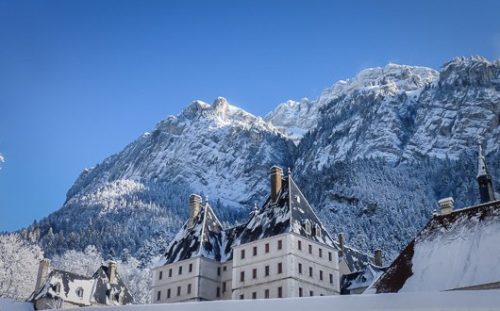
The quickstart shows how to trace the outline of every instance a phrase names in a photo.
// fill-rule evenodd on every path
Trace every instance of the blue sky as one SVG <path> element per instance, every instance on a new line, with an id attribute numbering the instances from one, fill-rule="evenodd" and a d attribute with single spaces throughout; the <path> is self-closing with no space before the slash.
<path id="1" fill-rule="evenodd" d="M 384 65 L 389 62 L 438 67 L 455 56 L 482 55 L 490 59 L 500 58 L 500 1 L 301 1 L 59 1 L 0 1 L 0 152 L 5 158 L 0 174 L 0 231 L 19 229 L 61 207 L 67 191 L 83 168 L 93 166 L 122 148 L 168 115 L 178 113 L 195 98 L 210 102 L 218 96 L 225 96 L 231 102 L 257 115 L 263 115 L 287 99 L 314 98 L 326 87 L 338 80 L 351 77 L 363 68 Z"/>

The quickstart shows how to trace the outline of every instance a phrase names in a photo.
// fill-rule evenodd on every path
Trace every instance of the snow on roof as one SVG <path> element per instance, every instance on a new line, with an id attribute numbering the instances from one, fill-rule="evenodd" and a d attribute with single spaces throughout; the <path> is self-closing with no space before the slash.
<path id="1" fill-rule="evenodd" d="M 132 303 L 133 299 L 118 273 L 116 271 L 116 283 L 110 284 L 108 276 L 108 266 L 102 265 L 94 274 L 92 277 L 82 275 L 62 270 L 52 270 L 44 284 L 31 295 L 28 301 L 35 301 L 42 298 L 50 298 L 59 299 L 83 306 L 88 306 L 95 302 L 105 305 L 120 305 Z"/>
<path id="2" fill-rule="evenodd" d="M 379 267 L 372 264 L 367 264 L 363 269 L 352 273 L 343 275 L 340 281 L 341 294 L 349 294 L 353 290 L 367 288 L 371 286 L 382 274 L 385 270 L 385 268 Z"/>
<path id="3" fill-rule="evenodd" d="M 447 215 L 434 215 L 426 226 L 395 260 L 374 286 L 378 292 L 439 291 L 491 283 L 500 282 L 500 208 L 500 201 L 495 201 L 455 211 Z"/>
<path id="4" fill-rule="evenodd" d="M 200 256 L 220 261 L 222 257 L 223 247 L 222 243 L 223 237 L 223 231 L 222 226 L 209 205 L 205 203 L 200 211 L 195 217 L 192 228 L 188 226 L 189 222 L 187 221 L 175 237 L 170 243 L 165 254 L 166 260 L 166 264 L 168 264 L 198 256 Z"/>
<path id="5" fill-rule="evenodd" d="M 290 175 L 282 178 L 282 188 L 278 196 L 277 202 L 271 202 L 270 195 L 262 207 L 253 211 L 247 223 L 224 230 L 210 206 L 206 204 L 195 218 L 193 227 L 188 227 L 187 221 L 167 248 L 165 265 L 198 256 L 224 262 L 232 259 L 232 247 L 288 232 L 295 233 L 322 244 L 338 248 L 337 244 L 331 237 Z M 354 252 L 352 252 L 352 263 L 354 267 Z M 307 222 L 311 229 L 306 231 Z"/>

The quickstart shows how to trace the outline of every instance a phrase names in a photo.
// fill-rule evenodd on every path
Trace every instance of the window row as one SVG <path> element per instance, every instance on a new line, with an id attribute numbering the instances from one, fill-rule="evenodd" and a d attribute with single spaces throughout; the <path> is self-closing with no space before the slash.
<path id="1" fill-rule="evenodd" d="M 297 249 L 300 251 L 302 251 L 302 242 L 303 241 L 299 240 L 297 242 Z M 308 244 L 308 252 L 309 254 L 313 254 L 313 246 L 312 244 Z M 323 250 L 322 248 L 318 248 L 318 254 L 319 258 L 323 258 Z M 333 253 L 330 251 L 328 251 L 328 259 L 329 261 L 333 261 Z"/>
<path id="2" fill-rule="evenodd" d="M 277 287 L 277 297 L 279 298 L 283 298 L 283 289 L 280 285 L 280 287 Z M 265 289 L 263 293 L 263 298 L 268 299 L 270 298 L 270 289 Z M 257 292 L 256 291 L 252 293 L 251 299 L 255 299 L 259 298 Z M 244 294 L 240 294 L 238 298 L 242 300 L 245 299 L 245 295 Z"/>
<path id="3" fill-rule="evenodd" d="M 276 270 L 277 274 L 282 274 L 283 272 L 283 266 L 282 262 L 278 262 L 276 266 Z M 264 271 L 263 276 L 266 277 L 270 275 L 270 265 L 266 265 L 264 268 Z M 257 268 L 253 268 L 252 271 L 251 278 L 253 279 L 257 279 L 258 277 L 258 273 Z M 245 271 L 240 271 L 240 282 L 244 282 L 245 280 Z"/>
<path id="4" fill-rule="evenodd" d="M 176 291 L 176 296 L 181 296 L 182 294 L 182 286 L 177 286 Z M 186 294 L 191 294 L 192 290 L 192 285 L 190 284 L 189 283 L 186 287 Z M 157 291 L 157 296 L 156 298 L 158 302 L 159 300 L 160 302 L 162 293 L 161 290 L 159 291 Z M 170 288 L 168 288 L 167 291 L 167 299 L 171 298 L 171 295 L 172 293 Z"/>
<path id="5" fill-rule="evenodd" d="M 309 277 L 314 278 L 313 267 L 309 267 L 308 269 L 308 273 Z M 302 263 L 298 263 L 298 272 L 299 274 L 303 274 L 303 267 Z M 324 280 L 323 274 L 323 270 L 319 270 L 319 280 L 322 281 Z M 333 274 L 331 273 L 329 273 L 329 283 L 332 284 L 333 284 Z"/>
<path id="6" fill-rule="evenodd" d="M 182 275 L 183 273 L 183 267 L 182 265 L 178 267 L 177 271 L 177 275 Z M 188 273 L 194 272 L 193 271 L 193 265 L 191 262 L 188 266 Z M 168 276 L 169 278 L 173 276 L 173 268 L 170 268 L 168 271 Z M 163 271 L 159 271 L 158 278 L 160 280 L 164 279 L 163 278 Z"/>
<path id="7" fill-rule="evenodd" d="M 281 239 L 277 241 L 277 246 L 276 244 L 277 250 L 281 250 L 283 247 L 283 242 Z M 270 251 L 270 243 L 265 243 L 264 246 L 264 253 L 269 253 Z M 252 249 L 252 254 L 253 256 L 257 256 L 258 254 L 258 246 L 253 246 Z M 241 249 L 240 252 L 240 259 L 245 259 L 246 255 L 246 251 L 245 249 Z"/>

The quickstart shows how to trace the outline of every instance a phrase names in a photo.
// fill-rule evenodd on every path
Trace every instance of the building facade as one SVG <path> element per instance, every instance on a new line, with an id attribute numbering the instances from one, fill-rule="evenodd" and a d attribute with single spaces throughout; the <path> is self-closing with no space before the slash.
<path id="1" fill-rule="evenodd" d="M 170 244 L 165 255 L 165 264 L 153 269 L 153 303 L 234 299 L 257 299 L 331 295 L 340 294 L 339 243 L 332 239 L 290 175 L 285 177 L 281 168 L 275 166 L 271 170 L 271 185 L 270 194 L 261 208 L 254 208 L 246 224 L 224 229 L 210 206 L 197 195 L 190 195 L 190 217 Z"/>

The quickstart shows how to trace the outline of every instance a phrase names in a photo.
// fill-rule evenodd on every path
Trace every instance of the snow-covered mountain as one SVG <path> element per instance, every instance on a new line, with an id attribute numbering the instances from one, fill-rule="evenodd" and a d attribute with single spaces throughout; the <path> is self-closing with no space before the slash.
<path id="1" fill-rule="evenodd" d="M 182 224 L 187 214 L 188 193 L 197 192 L 207 196 L 219 218 L 225 223 L 232 223 L 248 213 L 255 203 L 261 204 L 268 187 L 269 168 L 275 164 L 292 168 L 295 179 L 332 233 L 344 231 L 355 246 L 368 250 L 381 247 L 386 250 L 387 258 L 392 258 L 428 219 L 438 198 L 453 195 L 458 206 L 476 202 L 475 173 L 477 143 L 479 136 L 483 137 L 495 182 L 500 178 L 500 126 L 500 60 L 492 62 L 480 57 L 453 59 L 438 71 L 430 68 L 391 64 L 384 67 L 363 70 L 354 78 L 336 83 L 314 100 L 286 101 L 262 119 L 231 105 L 220 97 L 211 105 L 196 100 L 180 114 L 163 120 L 149 133 L 144 134 L 119 153 L 108 158 L 95 167 L 84 171 L 68 192 L 64 207 L 28 229 L 40 231 L 40 243 L 50 255 L 72 248 L 83 250 L 87 244 L 95 244 L 104 255 L 118 256 L 125 251 L 143 258 L 160 251 Z"/>

